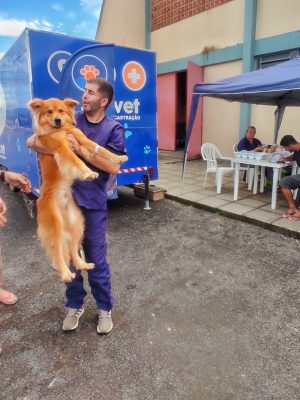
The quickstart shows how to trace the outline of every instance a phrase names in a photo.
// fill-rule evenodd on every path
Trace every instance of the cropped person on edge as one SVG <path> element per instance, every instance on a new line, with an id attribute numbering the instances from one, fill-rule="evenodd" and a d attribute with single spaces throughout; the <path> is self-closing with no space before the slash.
<path id="1" fill-rule="evenodd" d="M 30 192 L 31 186 L 30 181 L 26 177 L 21 174 L 2 170 L 0 173 L 0 181 L 5 182 L 20 189 L 21 190 L 26 192 Z M 0 287 L 0 303 L 7 305 L 11 305 L 16 303 L 17 299 L 16 295 L 11 292 L 5 290 Z M 6 213 L 7 209 L 6 205 L 0 197 L 0 228 L 4 227 L 7 221 L 7 220 L 4 214 Z M 2 284 L 2 276 L 3 266 L 1 254 L 1 246 L 0 249 L 0 284 Z"/>
<path id="2" fill-rule="evenodd" d="M 300 210 L 298 209 L 300 205 L 300 189 L 298 192 L 296 200 L 293 199 L 293 195 L 292 191 L 300 188 L 300 174 L 293 175 L 287 176 L 281 179 L 278 185 L 281 189 L 281 191 L 287 202 L 288 206 L 288 210 L 281 216 L 291 221 L 300 221 Z M 280 145 L 284 147 L 286 151 L 293 152 L 292 156 L 285 157 L 281 157 L 278 161 L 295 161 L 300 168 L 300 145 L 292 135 L 286 135 L 281 138 Z"/>

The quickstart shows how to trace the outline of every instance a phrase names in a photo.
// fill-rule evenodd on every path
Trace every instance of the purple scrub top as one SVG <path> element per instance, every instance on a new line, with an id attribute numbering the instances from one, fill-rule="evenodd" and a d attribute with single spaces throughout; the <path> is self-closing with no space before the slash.
<path id="1" fill-rule="evenodd" d="M 97 124 L 89 122 L 86 118 L 84 113 L 79 113 L 76 115 L 77 127 L 82 130 L 89 139 L 106 148 L 118 154 L 125 154 L 125 147 L 124 128 L 117 122 L 107 117 Z M 87 166 L 94 171 L 99 172 L 99 176 L 96 180 L 90 181 L 76 181 L 73 186 L 73 195 L 77 204 L 88 209 L 107 209 L 107 202 L 106 183 L 109 177 L 109 174 L 98 169 L 84 160 Z"/>

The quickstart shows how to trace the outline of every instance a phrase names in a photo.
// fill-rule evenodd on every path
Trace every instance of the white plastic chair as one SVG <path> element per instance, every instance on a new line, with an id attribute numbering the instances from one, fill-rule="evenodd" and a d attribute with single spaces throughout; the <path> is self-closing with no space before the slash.
<path id="1" fill-rule="evenodd" d="M 250 168 L 249 166 L 244 166 L 240 165 L 240 171 L 246 171 L 246 182 L 248 185 L 248 190 L 251 190 L 253 185 L 254 179 L 254 168 Z M 233 152 L 239 151 L 238 150 L 238 143 L 234 143 L 233 146 Z"/>
<path id="2" fill-rule="evenodd" d="M 201 146 L 201 152 L 203 160 L 207 161 L 207 167 L 203 187 L 205 188 L 206 186 L 207 174 L 211 173 L 215 173 L 216 177 L 215 178 L 215 183 L 217 187 L 217 194 L 221 193 L 222 182 L 224 173 L 228 173 L 233 174 L 234 170 L 232 158 L 227 157 L 223 157 L 217 147 L 213 144 L 209 143 L 206 143 Z M 219 167 L 216 159 L 231 161 L 231 167 Z"/>

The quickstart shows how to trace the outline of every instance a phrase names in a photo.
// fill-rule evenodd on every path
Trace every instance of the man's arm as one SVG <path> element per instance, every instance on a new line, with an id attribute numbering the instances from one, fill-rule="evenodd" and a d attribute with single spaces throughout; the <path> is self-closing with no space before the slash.
<path id="1" fill-rule="evenodd" d="M 244 141 L 245 140 L 241 139 L 238 144 L 237 146 L 237 150 L 240 151 L 246 150 L 245 146 Z"/>
<path id="2" fill-rule="evenodd" d="M 88 162 L 100 170 L 106 172 L 110 174 L 117 174 L 120 168 L 121 164 L 116 164 L 114 163 L 110 160 L 106 159 L 100 155 L 96 153 L 91 160 L 88 160 Z M 79 155 L 84 158 L 84 154 L 80 154 L 80 150 L 79 153 Z"/>
<path id="3" fill-rule="evenodd" d="M 21 174 L 13 172 L 7 171 L 1 171 L 0 177 L 2 182 L 3 181 L 13 185 L 26 192 L 30 192 L 31 187 L 31 183 L 28 178 L 27 178 Z M 6 224 L 7 220 L 5 216 L 3 215 L 6 213 L 7 209 L 5 202 L 0 198 L 0 228 L 1 228 Z"/>
<path id="4" fill-rule="evenodd" d="M 96 153 L 95 153 L 92 158 L 92 159 L 87 160 L 87 161 L 98 169 L 102 171 L 106 172 L 110 174 L 117 174 L 121 166 L 121 164 L 117 164 L 108 159 L 106 159 L 100 155 Z M 85 155 L 81 153 L 79 144 L 75 137 L 69 133 L 68 137 L 69 145 L 72 151 L 73 151 L 78 155 L 86 160 Z"/>
<path id="5" fill-rule="evenodd" d="M 264 150 L 264 147 L 261 145 L 260 145 L 251 151 L 256 152 L 260 152 Z"/>
<path id="6" fill-rule="evenodd" d="M 256 139 L 255 141 L 257 145 L 258 146 L 251 151 L 257 152 L 260 152 L 264 150 L 262 143 L 259 139 Z"/>
<path id="7" fill-rule="evenodd" d="M 279 161 L 285 162 L 288 161 L 294 161 L 294 155 L 292 155 L 285 157 L 281 156 L 279 159 Z"/>
<path id="8" fill-rule="evenodd" d="M 29 179 L 25 176 L 21 174 L 9 171 L 1 171 L 1 180 L 11 185 L 16 187 L 21 190 L 27 193 L 29 193 L 31 189 L 31 183 Z"/>
<path id="9" fill-rule="evenodd" d="M 3 200 L 0 197 L 0 228 L 4 227 L 5 223 L 6 225 L 7 220 L 5 216 L 4 215 L 6 211 L 6 206 Z"/>
<path id="10" fill-rule="evenodd" d="M 43 146 L 43 145 L 39 139 L 36 134 L 34 134 L 28 138 L 27 141 L 27 147 L 39 153 L 51 155 L 53 154 L 47 150 L 45 146 Z"/>
<path id="11" fill-rule="evenodd" d="M 105 172 L 112 174 L 117 174 L 120 168 L 120 165 L 114 163 L 109 160 L 105 159 L 97 154 L 95 154 L 92 160 L 88 161 L 97 168 Z M 26 146 L 39 153 L 51 155 L 52 153 L 47 150 L 43 145 L 38 138 L 36 134 L 34 134 L 28 138 Z M 75 153 L 84 158 L 84 154 L 80 154 L 80 146 L 79 144 L 73 135 L 68 135 L 68 139 L 70 147 Z"/>

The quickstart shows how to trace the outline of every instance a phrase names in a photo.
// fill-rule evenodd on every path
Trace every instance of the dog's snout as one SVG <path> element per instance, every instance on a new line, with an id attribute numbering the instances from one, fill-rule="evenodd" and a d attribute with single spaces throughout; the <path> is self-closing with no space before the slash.
<path id="1" fill-rule="evenodd" d="M 59 118 L 55 118 L 54 120 L 55 124 L 57 127 L 61 126 L 61 119 Z"/>

